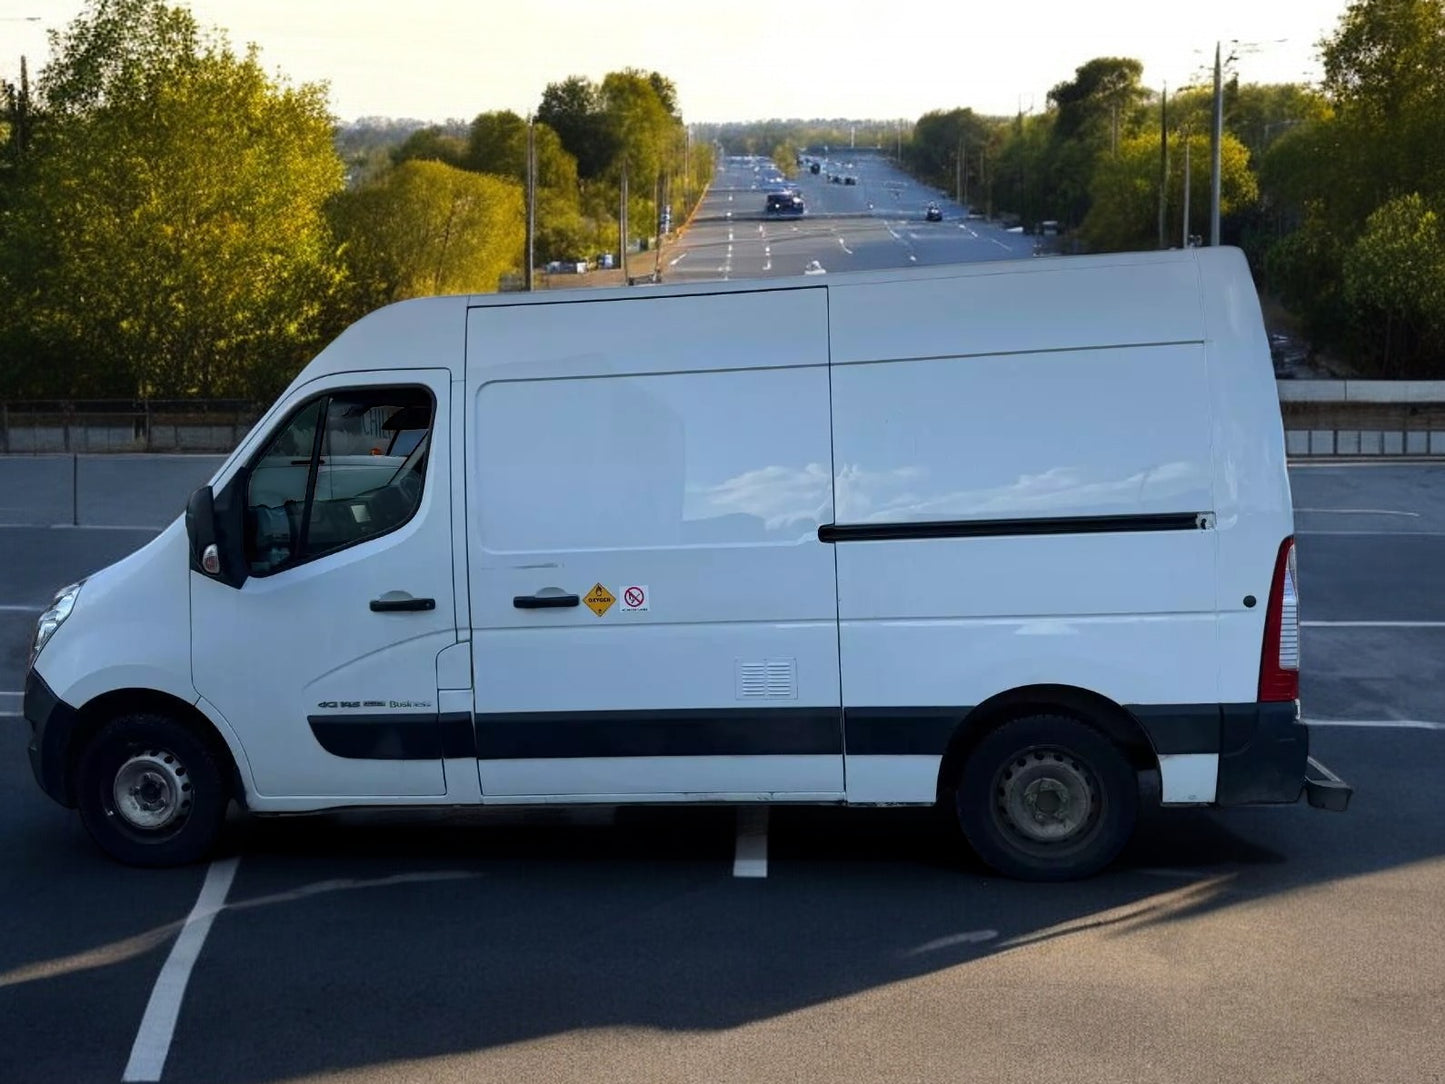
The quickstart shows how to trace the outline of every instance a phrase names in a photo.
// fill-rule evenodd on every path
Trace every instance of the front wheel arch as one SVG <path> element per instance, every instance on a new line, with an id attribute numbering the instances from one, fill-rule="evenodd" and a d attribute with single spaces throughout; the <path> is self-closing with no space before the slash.
<path id="1" fill-rule="evenodd" d="M 247 792 L 239 767 L 230 747 L 213 722 L 194 705 L 175 696 L 152 689 L 131 688 L 111 691 L 89 701 L 78 711 L 75 729 L 70 738 L 65 757 L 65 780 L 68 793 L 73 800 L 77 793 L 79 765 L 86 748 L 111 720 L 127 715 L 148 714 L 164 716 L 185 727 L 203 741 L 221 769 L 228 785 L 230 796 L 245 810 Z"/>

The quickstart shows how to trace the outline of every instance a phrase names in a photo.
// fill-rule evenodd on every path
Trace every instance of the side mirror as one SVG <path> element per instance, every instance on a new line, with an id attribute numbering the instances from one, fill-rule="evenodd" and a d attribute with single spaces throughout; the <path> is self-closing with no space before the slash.
<path id="1" fill-rule="evenodd" d="M 208 484 L 194 491 L 187 502 L 186 525 L 189 542 L 190 569 L 229 586 L 239 588 L 247 577 L 242 545 L 240 516 L 233 513 L 232 486 L 227 485 L 218 499 Z"/>

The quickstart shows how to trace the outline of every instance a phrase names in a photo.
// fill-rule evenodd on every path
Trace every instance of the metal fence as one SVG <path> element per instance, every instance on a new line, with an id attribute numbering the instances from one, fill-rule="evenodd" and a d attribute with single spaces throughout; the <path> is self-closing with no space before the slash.
<path id="1" fill-rule="evenodd" d="M 153 452 L 226 453 L 234 448 L 265 408 L 251 401 L 225 400 L 95 400 L 0 402 L 0 454 L 23 454 Z"/>

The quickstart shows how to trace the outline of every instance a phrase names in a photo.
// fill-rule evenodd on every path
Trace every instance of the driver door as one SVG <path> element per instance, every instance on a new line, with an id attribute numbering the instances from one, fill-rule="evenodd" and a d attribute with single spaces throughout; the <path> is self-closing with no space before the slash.
<path id="1" fill-rule="evenodd" d="M 301 390 L 277 427 L 229 486 L 244 486 L 247 577 L 238 589 L 191 572 L 193 673 L 196 688 L 231 724 L 244 746 L 258 793 L 269 798 L 380 798 L 444 794 L 436 672 L 437 654 L 457 640 L 452 574 L 449 441 L 450 373 L 444 369 L 329 377 Z"/>

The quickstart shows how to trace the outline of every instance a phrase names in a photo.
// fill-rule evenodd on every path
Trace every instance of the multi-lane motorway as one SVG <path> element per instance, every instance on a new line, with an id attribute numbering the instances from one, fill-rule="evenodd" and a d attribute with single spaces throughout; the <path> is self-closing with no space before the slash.
<path id="1" fill-rule="evenodd" d="M 819 174 L 802 167 L 791 183 L 803 197 L 807 209 L 802 217 L 769 215 L 766 210 L 770 164 L 760 159 L 730 156 L 721 162 L 717 176 L 680 240 L 663 251 L 663 282 L 762 277 L 1028 257 L 1034 253 L 1036 239 L 982 219 L 966 217 L 969 209 L 937 190 L 919 184 L 875 152 L 842 150 L 818 156 Z M 938 206 L 942 221 L 926 220 L 929 203 Z M 852 177 L 856 183 L 831 182 L 829 176 Z"/>
<path id="2" fill-rule="evenodd" d="M 1445 1056 L 1445 823 L 1438 798 L 1445 726 L 1445 466 L 1433 463 L 1301 465 L 1293 469 L 1304 621 L 1303 701 L 1319 756 L 1357 787 L 1352 810 L 1154 811 L 1117 867 L 1087 882 L 1052 887 L 999 881 L 970 857 L 946 819 L 917 811 L 664 809 L 336 816 L 232 823 L 218 864 L 170 871 L 132 871 L 109 862 L 31 780 L 19 703 L 27 632 L 50 590 L 140 545 L 175 511 L 208 465 L 177 459 L 127 483 L 119 475 L 56 512 L 50 486 L 6 485 L 0 511 L 0 1084 L 154 1079 L 252 1084 L 286 1081 L 766 1081 L 1373 1082 L 1441 1080 Z M 845 215 L 846 200 L 877 201 L 891 182 L 858 159 L 859 185 L 804 184 L 811 213 L 799 221 L 759 221 L 764 196 L 732 162 L 680 244 L 667 250 L 669 279 L 772 274 L 933 261 L 948 244 L 976 259 L 1030 239 L 966 221 L 923 222 L 928 191 L 903 188 L 892 209 Z M 751 217 L 719 210 L 745 200 Z"/>

